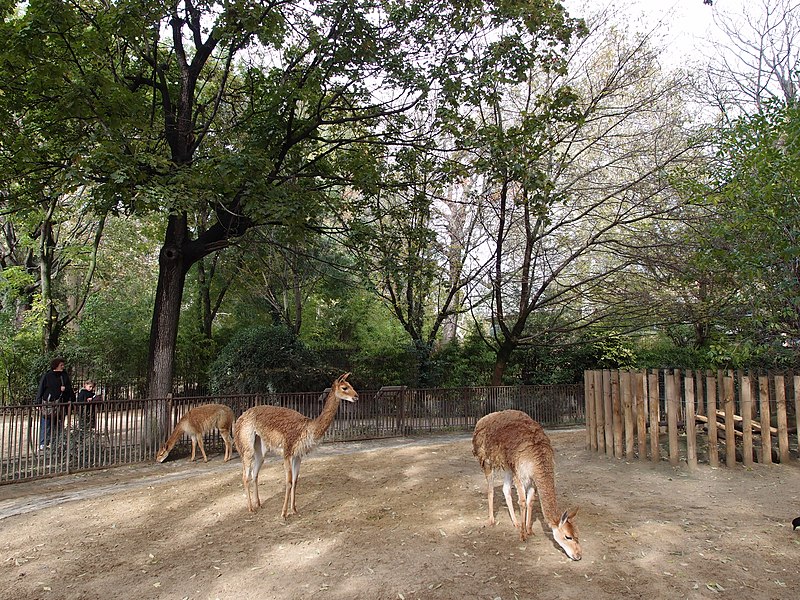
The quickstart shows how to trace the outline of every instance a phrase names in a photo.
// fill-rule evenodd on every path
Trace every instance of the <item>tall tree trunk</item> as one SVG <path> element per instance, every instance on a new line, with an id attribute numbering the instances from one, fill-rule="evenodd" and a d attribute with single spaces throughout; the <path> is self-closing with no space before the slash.
<path id="1" fill-rule="evenodd" d="M 40 226 L 39 256 L 40 284 L 42 302 L 45 307 L 45 319 L 43 331 L 43 348 L 46 353 L 54 352 L 58 346 L 58 330 L 57 326 L 59 315 L 53 295 L 52 284 L 56 242 L 53 233 L 53 216 L 56 206 L 56 199 L 50 199 L 46 214 Z"/>
<path id="2" fill-rule="evenodd" d="M 425 388 L 435 385 L 433 369 L 431 358 L 433 351 L 433 343 L 420 339 L 415 339 L 414 343 L 417 372 L 417 386 Z"/>
<path id="3" fill-rule="evenodd" d="M 491 386 L 499 386 L 503 384 L 503 378 L 512 354 L 517 345 L 505 339 L 496 352 L 495 363 L 491 381 Z"/>
<path id="4" fill-rule="evenodd" d="M 159 274 L 151 329 L 148 368 L 148 397 L 153 398 L 162 398 L 172 391 L 172 380 L 174 373 L 175 347 L 177 339 L 179 319 L 186 274 L 189 265 L 184 253 L 188 232 L 185 215 L 174 215 L 169 217 L 164 244 L 159 255 Z"/>
<path id="5" fill-rule="evenodd" d="M 205 266 L 205 262 L 202 258 L 197 264 L 197 271 L 198 291 L 200 310 L 200 331 L 204 338 L 208 340 L 212 340 L 213 312 L 211 298 L 211 279 L 208 275 Z"/>
<path id="6" fill-rule="evenodd" d="M 295 334 L 299 336 L 302 326 L 302 307 L 303 303 L 302 286 L 301 278 L 298 272 L 297 257 L 292 258 L 294 266 L 292 273 L 293 285 L 294 316 L 292 329 Z"/>
<path id="7" fill-rule="evenodd" d="M 235 202 L 223 213 L 224 217 L 195 239 L 191 238 L 186 213 L 169 217 L 164 242 L 159 257 L 159 275 L 151 328 L 148 367 L 148 398 L 164 398 L 171 391 L 174 372 L 175 352 L 182 299 L 186 277 L 191 266 L 212 252 L 225 249 L 230 243 L 231 238 L 243 235 L 253 224 L 250 220 L 237 214 L 238 206 Z"/>

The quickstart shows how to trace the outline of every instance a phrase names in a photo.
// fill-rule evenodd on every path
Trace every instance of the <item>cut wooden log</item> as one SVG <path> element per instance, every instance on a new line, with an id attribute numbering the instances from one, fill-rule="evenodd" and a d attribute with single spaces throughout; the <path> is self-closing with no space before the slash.
<path id="1" fill-rule="evenodd" d="M 761 424 L 755 421 L 751 421 L 751 426 L 754 431 L 761 432 Z M 724 419 L 725 415 L 724 410 L 719 410 L 719 409 L 715 411 L 718 418 Z M 743 420 L 742 416 L 734 414 L 733 417 L 734 421 L 740 424 Z M 697 419 L 703 422 L 708 422 L 707 417 L 700 415 L 696 415 Z M 770 432 L 776 434 L 777 434 L 777 428 L 773 427 L 770 427 Z"/>
<path id="2" fill-rule="evenodd" d="M 725 436 L 725 425 L 717 420 L 715 423 L 718 430 L 723 433 L 723 439 Z M 708 418 L 703 415 L 695 415 L 695 420 L 708 424 Z M 743 433 L 738 430 L 734 430 L 735 436 L 743 437 Z"/>

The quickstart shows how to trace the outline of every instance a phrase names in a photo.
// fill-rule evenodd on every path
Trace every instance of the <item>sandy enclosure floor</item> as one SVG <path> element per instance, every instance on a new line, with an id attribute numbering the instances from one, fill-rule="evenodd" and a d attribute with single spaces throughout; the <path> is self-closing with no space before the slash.
<path id="1" fill-rule="evenodd" d="M 755 466 L 752 470 L 702 467 L 695 473 L 662 465 L 628 463 L 587 453 L 583 431 L 549 432 L 556 452 L 559 507 L 581 506 L 577 520 L 584 554 L 582 562 L 571 562 L 537 521 L 534 537 L 522 543 L 507 516 L 499 487 L 496 494 L 497 526 L 488 528 L 485 480 L 471 452 L 470 435 L 324 445 L 302 463 L 298 493 L 298 516 L 282 521 L 283 467 L 275 458 L 261 472 L 262 511 L 248 514 L 238 457 L 226 464 L 215 454 L 208 464 L 177 460 L 0 487 L 0 598 L 292 599 L 553 598 L 592 600 L 626 598 L 712 598 L 793 599 L 800 598 L 800 529 L 792 531 L 791 519 L 800 515 L 800 465 Z"/>

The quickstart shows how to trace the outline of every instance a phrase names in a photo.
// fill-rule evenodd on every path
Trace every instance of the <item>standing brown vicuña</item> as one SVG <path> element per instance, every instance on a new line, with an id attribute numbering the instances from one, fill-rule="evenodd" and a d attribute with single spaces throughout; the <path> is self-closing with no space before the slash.
<path id="1" fill-rule="evenodd" d="M 282 452 L 286 477 L 286 487 L 282 515 L 286 519 L 289 510 L 296 515 L 295 497 L 301 458 L 319 444 L 334 418 L 342 400 L 353 402 L 358 401 L 358 394 L 347 381 L 349 373 L 345 373 L 333 382 L 321 413 L 316 419 L 311 419 L 292 409 L 275 406 L 258 406 L 248 409 L 237 419 L 235 427 L 235 442 L 242 461 L 242 479 L 246 491 L 249 511 L 253 512 L 261 506 L 258 490 L 258 475 L 267 452 Z M 255 502 L 251 495 L 251 484 L 254 488 Z"/>

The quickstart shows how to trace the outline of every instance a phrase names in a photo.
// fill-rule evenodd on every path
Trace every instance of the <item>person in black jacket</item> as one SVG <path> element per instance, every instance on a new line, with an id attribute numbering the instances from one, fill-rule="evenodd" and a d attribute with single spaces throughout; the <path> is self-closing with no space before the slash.
<path id="1" fill-rule="evenodd" d="M 51 361 L 51 369 L 43 374 L 37 392 L 36 403 L 42 405 L 39 436 L 40 450 L 50 445 L 51 441 L 60 434 L 64 426 L 64 408 L 62 404 L 74 401 L 75 395 L 69 376 L 65 369 L 67 363 L 61 358 L 56 358 Z"/>
<path id="2" fill-rule="evenodd" d="M 86 429 L 92 429 L 96 427 L 96 403 L 101 401 L 101 395 L 96 393 L 94 380 L 86 380 L 82 389 L 78 392 L 76 401 L 78 405 L 81 426 Z"/>

